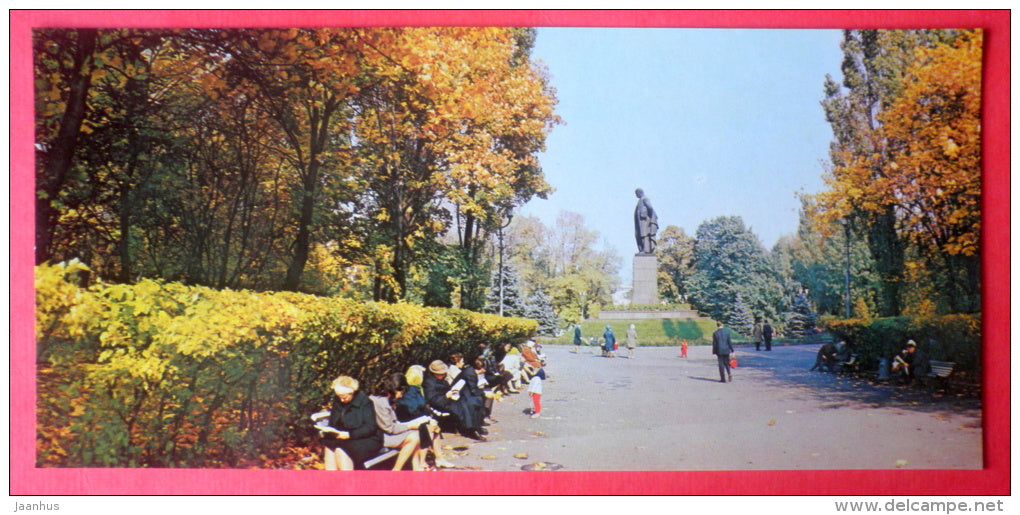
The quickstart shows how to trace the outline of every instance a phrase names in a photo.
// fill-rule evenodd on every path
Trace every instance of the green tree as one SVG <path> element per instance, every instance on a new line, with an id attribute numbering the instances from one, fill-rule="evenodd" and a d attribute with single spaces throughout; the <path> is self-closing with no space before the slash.
<path id="1" fill-rule="evenodd" d="M 659 264 L 658 269 L 658 285 L 660 297 L 672 303 L 677 303 L 685 301 L 688 294 L 688 281 L 694 270 L 693 265 L 694 238 L 687 236 L 682 228 L 668 224 L 659 235 L 656 250 Z"/>
<path id="2" fill-rule="evenodd" d="M 736 297 L 727 317 L 728 323 L 735 331 L 749 337 L 752 333 L 754 322 L 754 317 L 749 306 L 744 301 L 740 293 L 736 293 Z"/>
<path id="3" fill-rule="evenodd" d="M 509 253 L 530 293 L 539 290 L 549 295 L 557 317 L 564 320 L 580 320 L 591 316 L 604 306 L 612 304 L 612 294 L 619 286 L 618 272 L 621 259 L 611 248 L 598 249 L 599 232 L 588 229 L 585 225 L 583 217 L 575 213 L 561 212 L 554 227 L 547 227 L 534 217 L 517 217 L 508 228 L 506 242 Z"/>
<path id="4" fill-rule="evenodd" d="M 764 310 L 766 302 L 761 292 L 774 282 L 764 250 L 756 235 L 746 228 L 741 218 L 737 216 L 723 216 L 702 223 L 697 230 L 694 248 L 694 270 L 689 283 L 691 304 L 715 319 L 726 320 L 739 293 L 753 310 L 759 312 Z"/>

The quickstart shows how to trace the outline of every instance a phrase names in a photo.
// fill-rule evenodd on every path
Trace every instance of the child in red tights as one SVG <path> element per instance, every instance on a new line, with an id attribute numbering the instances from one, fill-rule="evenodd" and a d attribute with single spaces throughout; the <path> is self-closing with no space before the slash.
<path id="1" fill-rule="evenodd" d="M 528 391 L 531 396 L 534 409 L 531 418 L 540 418 L 541 406 L 542 384 L 546 376 L 543 368 L 538 370 L 536 374 L 531 379 L 528 387 Z"/>

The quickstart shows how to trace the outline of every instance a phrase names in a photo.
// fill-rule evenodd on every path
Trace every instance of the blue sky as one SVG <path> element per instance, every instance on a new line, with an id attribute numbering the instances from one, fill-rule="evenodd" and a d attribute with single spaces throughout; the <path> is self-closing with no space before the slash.
<path id="1" fill-rule="evenodd" d="M 532 56 L 546 64 L 559 101 L 557 112 L 565 123 L 554 128 L 547 141 L 547 151 L 539 157 L 547 180 L 557 190 L 547 200 L 535 199 L 522 208 L 521 214 L 539 217 L 550 228 L 562 210 L 582 214 L 586 224 L 624 259 L 620 274 L 624 284 L 631 283 L 631 259 L 636 250 L 633 234 L 634 189 L 643 188 L 658 213 L 660 229 L 676 224 L 692 237 L 702 222 L 722 215 L 739 215 L 769 250 L 782 235 L 796 232 L 799 206 L 797 192 L 816 193 L 824 187 L 822 176 L 832 134 L 820 106 L 826 73 L 840 80 L 839 30 L 687 29 L 539 28 Z"/>

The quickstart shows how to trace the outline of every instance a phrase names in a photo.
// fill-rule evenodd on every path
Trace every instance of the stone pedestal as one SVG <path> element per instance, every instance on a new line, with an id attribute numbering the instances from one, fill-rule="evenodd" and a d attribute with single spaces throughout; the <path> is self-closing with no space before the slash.
<path id="1" fill-rule="evenodd" d="M 657 257 L 653 254 L 635 254 L 633 261 L 633 279 L 632 304 L 641 305 L 657 305 L 659 302 L 657 288 Z"/>

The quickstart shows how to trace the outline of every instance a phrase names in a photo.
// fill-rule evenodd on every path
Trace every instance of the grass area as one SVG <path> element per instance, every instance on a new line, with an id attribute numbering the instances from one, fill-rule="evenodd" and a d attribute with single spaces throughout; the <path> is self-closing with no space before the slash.
<path id="1" fill-rule="evenodd" d="M 582 336 L 586 341 L 595 335 L 601 339 L 606 323 L 611 326 L 619 344 L 623 347 L 629 325 L 633 323 L 637 332 L 639 346 L 678 346 L 681 340 L 686 339 L 689 345 L 698 345 L 711 344 L 711 337 L 716 327 L 715 321 L 708 318 L 688 318 L 686 319 L 647 319 L 606 321 L 594 320 L 586 320 L 581 323 Z M 541 343 L 569 345 L 573 343 L 573 330 L 571 329 L 558 337 L 552 338 L 546 337 L 535 339 Z M 744 341 L 744 337 L 734 332 L 734 343 Z"/>

